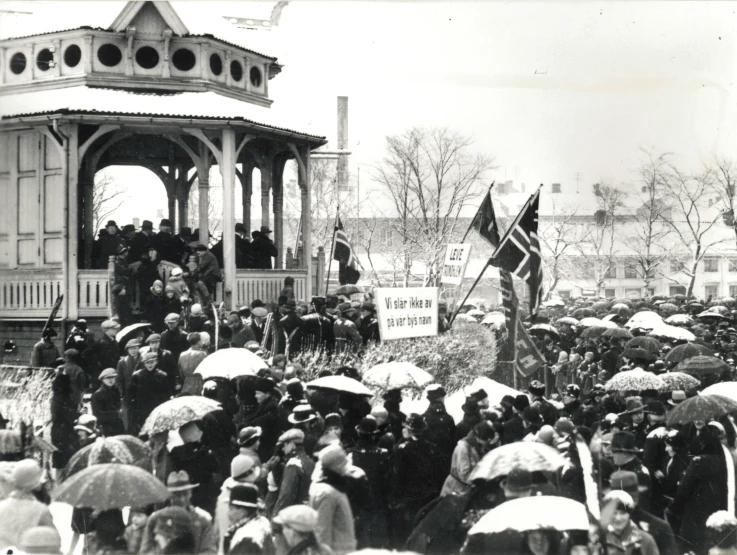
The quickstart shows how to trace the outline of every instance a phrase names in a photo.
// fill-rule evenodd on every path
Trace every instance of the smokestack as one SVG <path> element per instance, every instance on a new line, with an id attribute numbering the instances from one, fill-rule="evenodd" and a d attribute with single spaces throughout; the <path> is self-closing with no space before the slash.
<path id="1" fill-rule="evenodd" d="M 348 97 L 340 95 L 337 99 L 337 148 L 340 150 L 348 150 Z M 348 188 L 348 159 L 346 155 L 339 155 L 337 166 L 337 178 L 339 190 Z"/>

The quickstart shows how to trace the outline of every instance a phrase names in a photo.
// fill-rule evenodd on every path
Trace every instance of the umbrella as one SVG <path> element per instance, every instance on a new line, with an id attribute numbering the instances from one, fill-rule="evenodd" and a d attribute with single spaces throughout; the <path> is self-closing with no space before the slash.
<path id="1" fill-rule="evenodd" d="M 729 398 L 737 402 L 737 382 L 731 381 L 727 382 L 722 382 L 711 385 L 703 390 L 700 395 L 704 396 L 709 395 L 718 395 Z"/>
<path id="2" fill-rule="evenodd" d="M 634 328 L 651 329 L 663 323 L 661 316 L 654 312 L 650 311 L 644 311 L 635 313 L 625 325 L 628 328 Z"/>
<path id="3" fill-rule="evenodd" d="M 668 353 L 665 358 L 665 362 L 673 364 L 679 363 L 686 359 L 700 355 L 713 356 L 713 352 L 705 346 L 694 343 L 689 343 L 677 346 Z"/>
<path id="4" fill-rule="evenodd" d="M 622 352 L 621 356 L 626 358 L 633 359 L 642 360 L 650 362 L 656 359 L 656 355 L 647 349 L 635 347 L 628 347 Z"/>
<path id="5" fill-rule="evenodd" d="M 614 328 L 612 329 L 606 329 L 602 334 L 603 337 L 609 337 L 615 339 L 632 339 L 633 337 L 631 333 L 628 329 L 622 328 Z"/>
<path id="6" fill-rule="evenodd" d="M 169 400 L 156 407 L 147 418 L 139 434 L 153 435 L 158 433 L 177 429 L 183 425 L 201 418 L 220 407 L 219 402 L 200 396 L 184 396 Z"/>
<path id="7" fill-rule="evenodd" d="M 125 327 L 116 334 L 116 342 L 125 346 L 123 342 L 124 339 L 133 332 L 140 329 L 150 328 L 151 324 L 149 323 L 137 323 Z"/>
<path id="8" fill-rule="evenodd" d="M 457 321 L 470 322 L 474 323 L 478 323 L 478 320 L 472 316 L 468 314 L 464 313 L 460 314 L 458 314 L 455 319 Z"/>
<path id="9" fill-rule="evenodd" d="M 626 305 L 619 303 L 611 307 L 610 312 L 611 314 L 615 314 L 624 318 L 630 318 L 632 315 L 632 310 Z"/>
<path id="10" fill-rule="evenodd" d="M 502 325 L 502 326 L 506 324 L 506 318 L 504 314 L 499 312 L 491 312 L 485 316 L 481 323 L 489 325 Z"/>
<path id="11" fill-rule="evenodd" d="M 520 468 L 530 472 L 539 471 L 555 472 L 559 468 L 565 464 L 565 460 L 557 450 L 542 443 L 530 442 L 516 442 L 496 448 L 484 456 L 473 471 L 468 482 L 478 479 L 488 480 L 507 475 L 514 468 Z"/>
<path id="12" fill-rule="evenodd" d="M 558 298 L 553 298 L 543 303 L 543 306 L 548 307 L 560 307 L 565 306 L 565 302 L 562 300 Z"/>
<path id="13" fill-rule="evenodd" d="M 376 365 L 364 373 L 363 379 L 366 384 L 372 385 L 384 389 L 409 388 L 422 388 L 430 383 L 434 380 L 433 376 L 409 362 L 390 362 Z"/>
<path id="14" fill-rule="evenodd" d="M 466 314 L 473 317 L 484 317 L 486 313 L 483 311 L 479 309 L 471 309 L 473 310 L 469 310 Z"/>
<path id="15" fill-rule="evenodd" d="M 310 388 L 318 388 L 329 389 L 352 394 L 366 396 L 374 396 L 373 392 L 360 382 L 351 378 L 344 376 L 327 376 L 313 380 L 305 385 Z"/>
<path id="16" fill-rule="evenodd" d="M 105 438 L 100 438 L 76 452 L 68 462 L 61 476 L 61 481 L 65 481 L 69 477 L 86 468 L 95 465 L 109 463 L 116 463 L 134 465 L 150 471 L 152 467 L 152 452 L 149 446 L 136 437 L 125 435 L 119 435 Z"/>
<path id="17" fill-rule="evenodd" d="M 58 486 L 52 493 L 52 497 L 55 501 L 68 503 L 74 507 L 83 507 L 104 510 L 128 507 L 141 507 L 164 502 L 170 497 L 170 493 L 161 481 L 149 472 L 132 465 L 114 463 L 94 465 L 79 472 Z"/>
<path id="18" fill-rule="evenodd" d="M 609 328 L 600 325 L 596 325 L 586 329 L 581 333 L 581 337 L 587 339 L 601 337 L 606 330 L 607 332 Z"/>
<path id="19" fill-rule="evenodd" d="M 619 304 L 625 305 L 631 309 L 633 307 L 633 303 L 630 299 L 624 298 L 615 298 L 613 302 L 615 303 L 614 306 L 618 305 Z"/>
<path id="20" fill-rule="evenodd" d="M 573 326 L 580 324 L 578 320 L 572 317 L 568 317 L 563 317 L 557 320 L 556 323 L 559 324 L 563 324 Z"/>
<path id="21" fill-rule="evenodd" d="M 610 391 L 629 391 L 660 390 L 665 386 L 659 377 L 640 368 L 635 369 L 618 373 L 605 384 L 605 390 Z M 623 353 L 623 356 L 628 356 Z"/>
<path id="22" fill-rule="evenodd" d="M 202 376 L 203 380 L 217 377 L 229 379 L 235 378 L 239 376 L 251 375 L 255 376 L 259 370 L 268 368 L 268 364 L 259 356 L 247 349 L 230 348 L 232 349 L 223 349 L 209 355 L 200 363 L 195 372 Z"/>
<path id="23" fill-rule="evenodd" d="M 529 331 L 533 332 L 537 332 L 548 333 L 558 336 L 559 334 L 558 330 L 554 327 L 549 324 L 537 324 L 530 327 Z"/>
<path id="24" fill-rule="evenodd" d="M 709 308 L 708 308 L 706 312 L 717 313 L 722 314 L 720 315 L 725 315 L 729 313 L 729 309 L 727 307 L 719 305 L 720 306 L 713 306 Z"/>
<path id="25" fill-rule="evenodd" d="M 674 370 L 682 372 L 686 372 L 700 376 L 704 376 L 713 373 L 720 373 L 725 370 L 728 370 L 729 366 L 722 360 L 713 356 L 701 355 L 697 355 L 684 360 L 677 365 Z"/>
<path id="26" fill-rule="evenodd" d="M 510 500 L 489 511 L 469 530 L 468 534 L 494 534 L 504 532 L 509 530 L 521 532 L 543 529 L 552 529 L 560 531 L 577 530 L 589 530 L 589 521 L 586 508 L 582 503 L 568 498 L 556 496 L 536 496 Z"/>
<path id="27" fill-rule="evenodd" d="M 648 335 L 649 335 L 666 339 L 677 340 L 694 341 L 696 338 L 694 334 L 689 331 L 682 328 L 665 324 L 658 325 L 650 331 Z"/>
<path id="28" fill-rule="evenodd" d="M 477 378 L 471 383 L 454 392 L 446 398 L 445 405 L 447 412 L 453 417 L 456 422 L 460 422 L 464 417 L 463 406 L 468 396 L 482 389 L 487 393 L 490 406 L 494 406 L 500 404 L 504 396 L 509 395 L 515 397 L 521 393 L 508 386 L 483 376 Z M 425 412 L 423 407 L 421 412 Z"/>
<path id="29" fill-rule="evenodd" d="M 682 390 L 684 391 L 696 389 L 700 386 L 700 381 L 692 376 L 682 372 L 675 371 L 673 372 L 669 372 L 658 376 L 664 384 L 662 391 L 667 391 Z"/>
<path id="30" fill-rule="evenodd" d="M 578 326 L 582 327 L 603 326 L 603 321 L 597 318 L 593 317 L 585 317 L 579 321 Z"/>
<path id="31" fill-rule="evenodd" d="M 642 336 L 638 336 L 628 341 L 626 345 L 627 348 L 638 348 L 645 349 L 653 353 L 660 352 L 661 346 L 657 339 L 653 337 Z"/>
<path id="32" fill-rule="evenodd" d="M 621 317 L 617 314 L 608 314 L 602 318 L 602 321 L 607 322 L 613 322 L 617 323 L 617 322 Z"/>
<path id="33" fill-rule="evenodd" d="M 348 285 L 343 285 L 337 288 L 333 293 L 333 295 L 350 297 L 352 295 L 358 293 L 363 293 L 362 289 L 355 285 L 351 284 L 346 284 Z"/>
<path id="34" fill-rule="evenodd" d="M 685 314 L 676 314 L 669 317 L 665 320 L 665 323 L 671 325 L 678 325 L 689 326 L 693 324 L 693 319 L 689 316 Z"/>
<path id="35" fill-rule="evenodd" d="M 667 302 L 665 302 L 659 306 L 659 310 L 662 312 L 673 313 L 677 312 L 678 308 L 675 304 Z"/>
<path id="36" fill-rule="evenodd" d="M 653 295 L 649 298 L 650 302 L 654 302 L 659 300 L 663 300 L 663 301 L 668 299 L 668 296 L 667 296 L 663 294 L 655 294 L 657 295 Z"/>
<path id="37" fill-rule="evenodd" d="M 681 302 L 687 299 L 686 295 L 682 294 L 677 294 L 673 296 L 673 300 Z"/>
<path id="38" fill-rule="evenodd" d="M 591 309 L 597 312 L 609 310 L 609 309 L 612 305 L 612 303 L 605 301 L 599 301 L 592 304 Z"/>
<path id="39" fill-rule="evenodd" d="M 695 317 L 700 318 L 707 318 L 724 319 L 728 319 L 727 317 L 717 312 L 716 312 L 705 311 L 700 313 Z"/>
<path id="40" fill-rule="evenodd" d="M 678 424 L 684 424 L 700 420 L 707 421 L 737 411 L 737 401 L 727 397 L 713 394 L 707 395 L 698 395 L 684 401 L 671 410 L 668 416 L 667 421 L 669 425 Z"/>
<path id="41" fill-rule="evenodd" d="M 597 313 L 589 308 L 580 308 L 572 312 L 571 316 L 580 320 L 581 318 L 595 317 Z"/>

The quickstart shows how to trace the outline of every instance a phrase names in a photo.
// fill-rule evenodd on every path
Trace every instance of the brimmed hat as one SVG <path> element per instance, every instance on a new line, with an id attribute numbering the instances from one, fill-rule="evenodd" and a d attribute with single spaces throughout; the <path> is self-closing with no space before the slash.
<path id="1" fill-rule="evenodd" d="M 502 482 L 503 487 L 513 492 L 523 492 L 531 490 L 533 486 L 530 472 L 520 468 L 513 468 Z"/>
<path id="2" fill-rule="evenodd" d="M 642 402 L 639 398 L 631 398 L 626 400 L 626 410 L 620 414 L 624 415 L 629 414 L 633 414 L 644 411 L 644 406 Z"/>
<path id="3" fill-rule="evenodd" d="M 543 383 L 538 380 L 533 380 L 528 387 L 529 392 L 535 395 L 543 395 L 545 392 L 545 387 Z"/>
<path id="4" fill-rule="evenodd" d="M 639 452 L 635 444 L 635 436 L 630 432 L 623 431 L 614 433 L 612 437 L 611 448 L 612 453 L 617 453 L 638 454 Z"/>
<path id="5" fill-rule="evenodd" d="M 257 508 L 263 507 L 261 501 L 260 503 L 258 488 L 252 484 L 240 484 L 233 487 L 230 491 L 230 495 L 229 504 L 242 507 Z"/>
<path id="6" fill-rule="evenodd" d="M 437 384 L 430 384 L 426 390 L 426 396 L 429 401 L 433 401 L 439 399 L 443 397 L 447 394 L 445 389 L 441 385 Z"/>
<path id="7" fill-rule="evenodd" d="M 140 339 L 139 338 L 135 338 L 130 340 L 126 343 L 125 348 L 126 350 L 132 347 L 140 347 L 142 343 Z"/>
<path id="8" fill-rule="evenodd" d="M 275 389 L 276 385 L 272 379 L 264 377 L 261 377 L 257 379 L 254 387 L 255 391 L 267 393 L 271 393 Z"/>
<path id="9" fill-rule="evenodd" d="M 54 526 L 35 526 L 25 530 L 20 536 L 17 547 L 20 552 L 27 554 L 53 554 L 61 552 L 61 538 L 59 533 Z M 6 552 L 13 552 L 13 550 L 9 550 Z"/>
<path id="10" fill-rule="evenodd" d="M 309 422 L 317 418 L 314 409 L 308 404 L 303 405 L 296 405 L 287 419 L 289 423 L 295 424 L 299 424 Z"/>
<path id="11" fill-rule="evenodd" d="M 301 445 L 304 441 L 305 437 L 304 431 L 294 428 L 283 433 L 277 440 L 277 444 L 281 444 L 289 442 L 293 442 Z"/>
<path id="12" fill-rule="evenodd" d="M 674 390 L 671 394 L 671 399 L 668 400 L 668 402 L 671 406 L 675 406 L 686 400 L 687 398 L 685 391 L 681 390 Z"/>
<path id="13" fill-rule="evenodd" d="M 121 327 L 119 322 L 115 320 L 110 319 L 102 322 L 101 327 L 102 330 L 114 329 L 119 328 Z"/>
<path id="14" fill-rule="evenodd" d="M 373 436 L 377 435 L 381 433 L 378 429 L 378 424 L 376 420 L 373 416 L 369 415 L 363 418 L 357 426 L 354 427 L 358 435 L 365 436 Z"/>
<path id="15" fill-rule="evenodd" d="M 665 405 L 661 401 L 657 400 L 652 400 L 648 402 L 645 412 L 648 414 L 663 416 L 666 414 L 666 410 Z"/>
<path id="16" fill-rule="evenodd" d="M 111 368 L 106 368 L 108 369 L 103 370 L 99 376 L 99 380 L 102 380 L 108 377 L 115 377 L 117 376 L 117 372 L 115 369 Z"/>
<path id="17" fill-rule="evenodd" d="M 261 437 L 262 433 L 262 427 L 245 427 L 239 432 L 237 441 L 240 446 L 248 446 L 252 444 Z"/>
<path id="18" fill-rule="evenodd" d="M 251 456 L 240 454 L 232 459 L 230 467 L 232 478 L 236 481 L 238 481 L 250 473 L 256 465 L 256 461 Z"/>
<path id="19" fill-rule="evenodd" d="M 25 459 L 16 462 L 11 475 L 10 481 L 14 489 L 24 492 L 31 492 L 39 488 L 43 483 L 43 470 L 35 460 L 31 459 Z"/>
<path id="20" fill-rule="evenodd" d="M 142 230 L 152 230 L 153 228 L 153 224 L 151 221 L 147 220 L 143 220 L 141 227 Z"/>
<path id="21" fill-rule="evenodd" d="M 146 342 L 147 346 L 149 344 L 153 341 L 161 341 L 161 335 L 157 333 L 155 333 L 150 335 L 146 338 Z"/>
<path id="22" fill-rule="evenodd" d="M 159 227 L 168 226 L 168 227 L 172 227 L 172 222 L 168 219 L 162 219 L 160 222 Z"/>
<path id="23" fill-rule="evenodd" d="M 291 528 L 301 533 L 307 533 L 314 532 L 318 519 L 318 513 L 313 509 L 306 505 L 292 505 L 281 510 L 273 519 L 274 523 Z"/>
<path id="24" fill-rule="evenodd" d="M 154 530 L 154 534 L 160 534 L 170 539 L 179 537 L 184 534 L 191 531 L 193 527 L 192 518 L 187 510 L 180 507 L 172 506 L 160 510 L 157 514 L 157 518 Z"/>
<path id="25" fill-rule="evenodd" d="M 631 494 L 647 490 L 646 486 L 641 486 L 638 482 L 637 476 L 635 472 L 622 470 L 619 470 L 612 473 L 610 480 L 611 488 L 614 490 L 622 490 Z"/>
<path id="26" fill-rule="evenodd" d="M 324 419 L 324 428 L 326 429 L 330 427 L 342 427 L 342 418 L 340 414 L 336 413 L 329 413 Z"/>
<path id="27" fill-rule="evenodd" d="M 350 303 L 346 302 L 342 303 L 340 303 L 337 308 L 341 313 L 345 313 L 350 311 L 354 309 L 353 308 Z"/>
<path id="28" fill-rule="evenodd" d="M 422 416 L 416 413 L 411 413 L 407 418 L 403 425 L 404 427 L 408 428 L 410 432 L 419 433 L 424 431 L 427 427 L 426 423 Z"/>
<path id="29" fill-rule="evenodd" d="M 329 470 L 343 476 L 346 472 L 348 467 L 348 457 L 342 446 L 338 444 L 333 444 L 323 449 L 319 454 L 319 460 L 325 470 Z"/>
<path id="30" fill-rule="evenodd" d="M 105 228 L 106 227 L 118 227 L 116 222 L 113 220 L 109 220 L 106 224 Z"/>
<path id="31" fill-rule="evenodd" d="M 190 490 L 199 486 L 199 484 L 192 484 L 189 476 L 187 472 L 182 470 L 178 472 L 172 472 L 168 475 L 166 485 L 167 489 L 171 492 L 176 492 Z"/>
<path id="32" fill-rule="evenodd" d="M 377 311 L 376 310 L 375 304 L 371 302 L 365 302 L 361 304 L 361 309 L 363 310 L 367 310 L 373 312 Z"/>
<path id="33" fill-rule="evenodd" d="M 263 234 L 268 234 L 272 233 L 272 230 L 267 226 L 261 226 L 260 228 L 260 232 Z"/>
<path id="34" fill-rule="evenodd" d="M 96 417 L 92 415 L 88 414 L 82 414 L 77 420 L 74 427 L 74 431 L 84 431 L 92 435 L 96 433 L 95 430 L 98 421 Z"/>

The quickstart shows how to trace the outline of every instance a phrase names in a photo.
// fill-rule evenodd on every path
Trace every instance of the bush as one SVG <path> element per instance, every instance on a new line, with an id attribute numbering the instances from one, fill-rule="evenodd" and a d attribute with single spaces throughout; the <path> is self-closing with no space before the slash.
<path id="1" fill-rule="evenodd" d="M 493 332 L 485 326 L 472 323 L 457 322 L 450 332 L 437 336 L 389 341 L 368 346 L 361 359 L 346 357 L 336 357 L 329 361 L 324 357 L 306 353 L 297 357 L 294 362 L 300 362 L 305 368 L 307 381 L 315 378 L 323 370 L 334 372 L 340 367 L 346 365 L 356 367 L 361 374 L 377 364 L 395 361 L 407 361 L 430 373 L 450 394 L 481 376 L 489 376 L 497 370 L 497 358 L 498 346 Z"/>
<path id="2" fill-rule="evenodd" d="M 27 367 L 0 365 L 0 413 L 11 422 L 11 426 L 16 426 L 22 421 L 28 424 L 42 425 L 49 421 L 50 417 L 51 383 L 55 374 L 50 369 L 34 369 Z"/>

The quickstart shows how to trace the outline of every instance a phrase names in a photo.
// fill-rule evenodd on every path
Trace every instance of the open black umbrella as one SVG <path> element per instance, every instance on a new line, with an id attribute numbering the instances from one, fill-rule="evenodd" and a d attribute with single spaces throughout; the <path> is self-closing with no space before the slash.
<path id="1" fill-rule="evenodd" d="M 675 371 L 688 373 L 698 376 L 703 376 L 714 373 L 719 373 L 729 369 L 727 363 L 713 356 L 702 355 L 698 355 L 686 359 L 679 363 L 674 369 Z"/>
<path id="2" fill-rule="evenodd" d="M 614 328 L 605 330 L 602 334 L 603 337 L 607 337 L 615 339 L 633 339 L 632 333 L 628 330 L 624 328 Z"/>
<path id="3" fill-rule="evenodd" d="M 596 312 L 589 308 L 580 308 L 576 310 L 570 315 L 575 318 L 580 320 L 587 317 L 596 317 Z"/>
<path id="4" fill-rule="evenodd" d="M 687 344 L 680 345 L 672 349 L 665 357 L 665 362 L 676 364 L 681 362 L 686 359 L 700 355 L 713 356 L 714 353 L 709 349 L 702 345 L 694 343 L 685 343 Z"/>
<path id="5" fill-rule="evenodd" d="M 656 357 L 653 353 L 648 350 L 641 348 L 630 348 L 626 348 L 622 353 L 621 356 L 626 358 L 644 361 L 650 362 L 654 361 Z"/>
<path id="6" fill-rule="evenodd" d="M 347 285 L 343 285 L 336 289 L 333 293 L 333 295 L 340 295 L 344 296 L 349 297 L 354 294 L 359 293 L 363 293 L 362 289 L 355 285 L 349 284 Z"/>
<path id="7" fill-rule="evenodd" d="M 670 411 L 667 421 L 669 425 L 678 424 L 686 424 L 699 420 L 707 422 L 714 418 L 718 418 L 727 414 L 737 411 L 737 402 L 729 398 L 718 395 L 697 395 L 678 404 L 675 408 Z"/>
<path id="8" fill-rule="evenodd" d="M 639 336 L 631 339 L 627 342 L 626 347 L 629 348 L 638 348 L 645 349 L 653 353 L 657 353 L 661 348 L 659 341 L 653 337 L 643 336 Z"/>

